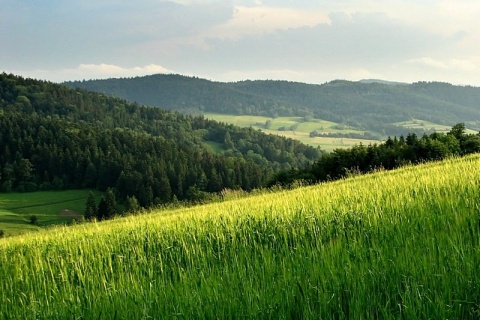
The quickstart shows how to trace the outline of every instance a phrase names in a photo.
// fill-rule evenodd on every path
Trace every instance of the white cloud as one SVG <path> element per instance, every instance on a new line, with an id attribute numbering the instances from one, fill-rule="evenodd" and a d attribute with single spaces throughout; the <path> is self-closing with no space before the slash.
<path id="1" fill-rule="evenodd" d="M 109 64 L 81 64 L 75 68 L 69 68 L 54 70 L 49 70 L 41 69 L 30 71 L 11 71 L 13 73 L 34 78 L 47 80 L 57 82 L 72 80 L 80 80 L 99 79 L 123 77 L 131 77 L 141 75 L 145 75 L 161 73 L 171 73 L 171 71 L 160 65 L 153 64 L 128 68 Z"/>
<path id="2" fill-rule="evenodd" d="M 78 68 L 74 69 L 66 69 L 66 71 L 76 74 L 94 75 L 98 75 L 103 78 L 106 77 L 127 77 L 136 75 L 141 74 L 146 74 L 165 73 L 169 72 L 169 70 L 159 65 L 152 64 L 144 66 L 140 66 L 129 68 L 122 67 L 114 65 L 106 64 L 81 64 Z"/>
<path id="3" fill-rule="evenodd" d="M 24 70 L 15 73 L 54 81 L 114 77 L 125 77 L 170 71 L 158 64 L 167 65 L 176 72 L 207 77 L 213 79 L 278 78 L 299 81 L 321 82 L 338 78 L 348 79 L 373 78 L 415 81 L 424 78 L 479 84 L 480 64 L 480 1 L 476 0 L 297 0 L 140 0 L 132 3 L 118 0 L 64 2 L 6 0 L 0 12 L 0 70 Z"/>
<path id="4" fill-rule="evenodd" d="M 246 6 L 236 6 L 232 19 L 225 23 L 211 28 L 204 36 L 224 39 L 228 38 L 233 39 L 237 39 L 247 35 L 258 35 L 271 33 L 277 30 L 284 30 L 302 27 L 311 27 L 320 24 L 330 23 L 329 16 L 320 11 L 314 11 L 292 8 L 281 8 L 261 6 L 248 7 Z"/>

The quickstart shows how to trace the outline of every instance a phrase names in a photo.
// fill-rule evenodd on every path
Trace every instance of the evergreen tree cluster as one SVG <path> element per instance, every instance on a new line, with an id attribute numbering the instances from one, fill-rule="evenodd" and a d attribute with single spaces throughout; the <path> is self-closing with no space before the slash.
<path id="1" fill-rule="evenodd" d="M 95 188 L 104 191 L 112 187 L 122 203 L 128 199 L 137 201 L 139 206 L 146 207 L 175 200 L 188 200 L 199 196 L 204 192 L 218 192 L 224 188 L 249 190 L 263 186 L 276 172 L 310 164 L 321 155 L 319 150 L 296 141 L 262 133 L 251 129 L 243 129 L 198 117 L 189 116 L 128 102 L 123 100 L 47 82 L 28 79 L 3 73 L 0 77 L 0 191 L 26 191 L 80 188 Z M 209 145 L 216 142 L 220 150 L 214 153 Z"/>
<path id="2" fill-rule="evenodd" d="M 366 173 L 379 169 L 390 170 L 408 164 L 415 164 L 430 161 L 443 159 L 449 156 L 460 156 L 473 153 L 480 152 L 480 134 L 467 134 L 463 122 L 453 126 L 449 133 L 433 133 L 429 135 L 424 135 L 420 138 L 414 133 L 398 138 L 388 138 L 384 143 L 365 146 L 360 145 L 347 149 L 337 149 L 330 153 L 323 155 L 318 161 L 308 168 L 281 172 L 276 175 L 269 184 L 289 185 L 300 179 L 308 183 L 340 179 L 351 174 Z"/>
<path id="3" fill-rule="evenodd" d="M 117 208 L 116 197 L 113 189 L 108 188 L 97 206 L 94 195 L 91 191 L 89 195 L 86 202 L 86 208 L 84 214 L 85 220 L 90 220 L 95 218 L 99 221 L 109 219 L 113 217 L 119 213 Z"/>

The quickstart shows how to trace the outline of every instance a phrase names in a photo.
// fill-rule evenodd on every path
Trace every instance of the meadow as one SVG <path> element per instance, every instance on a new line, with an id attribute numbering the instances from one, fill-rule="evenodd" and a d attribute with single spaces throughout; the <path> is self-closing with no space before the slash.
<path id="1" fill-rule="evenodd" d="M 390 171 L 384 171 L 292 190 L 265 191 L 255 195 L 194 207 L 160 211 L 103 222 L 56 228 L 0 240 L 0 319 L 159 319 L 174 318 L 197 319 L 302 319 L 479 319 L 480 310 L 480 157 L 476 155 Z"/>
<path id="2" fill-rule="evenodd" d="M 82 190 L 50 191 L 44 191 L 24 193 L 0 193 L 0 230 L 3 230 L 5 236 L 18 235 L 26 232 L 39 230 L 43 227 L 55 224 L 68 224 L 74 219 L 79 220 L 84 213 L 86 200 L 91 190 Z M 101 192 L 93 191 L 98 201 L 101 196 Z M 30 216 L 36 216 L 36 223 L 32 224 L 30 220 Z"/>
<path id="3" fill-rule="evenodd" d="M 365 145 L 379 143 L 379 140 L 360 139 L 325 137 L 310 137 L 310 132 L 315 131 L 322 133 L 344 133 L 342 134 L 353 133 L 362 134 L 366 131 L 357 130 L 343 126 L 337 123 L 319 119 L 312 118 L 306 120 L 302 117 L 283 117 L 271 118 L 262 116 L 240 115 L 230 115 L 210 113 L 203 114 L 206 118 L 242 127 L 251 127 L 262 131 L 269 134 L 273 134 L 301 141 L 303 143 L 317 147 L 319 146 L 326 151 L 331 151 L 337 148 L 348 148 L 361 143 Z M 268 120 L 270 122 L 267 129 L 265 125 Z"/>
<path id="4" fill-rule="evenodd" d="M 394 124 L 408 129 L 422 129 L 426 131 L 433 131 L 437 132 L 446 133 L 450 131 L 452 127 L 450 126 L 440 124 L 431 122 L 429 121 L 417 119 L 411 119 L 413 120 L 398 122 Z M 471 129 L 466 129 L 466 133 L 469 134 L 475 134 L 479 132 Z"/>

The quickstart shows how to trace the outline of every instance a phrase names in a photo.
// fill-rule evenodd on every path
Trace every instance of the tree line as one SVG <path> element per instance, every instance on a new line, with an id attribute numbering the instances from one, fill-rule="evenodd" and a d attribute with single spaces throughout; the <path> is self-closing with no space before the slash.
<path id="1" fill-rule="evenodd" d="M 380 169 L 390 170 L 408 164 L 416 164 L 424 162 L 443 159 L 449 156 L 459 156 L 480 152 L 480 134 L 467 134 L 465 124 L 460 123 L 453 126 L 449 133 L 437 133 L 425 134 L 419 138 L 415 133 L 393 138 L 389 137 L 384 143 L 365 146 L 361 144 L 348 149 L 337 149 L 330 153 L 324 154 L 321 158 L 308 168 L 285 171 L 279 173 L 270 181 L 269 185 L 290 185 L 300 180 L 306 183 L 312 183 L 340 179 L 352 174 L 359 174 L 371 172 Z"/>

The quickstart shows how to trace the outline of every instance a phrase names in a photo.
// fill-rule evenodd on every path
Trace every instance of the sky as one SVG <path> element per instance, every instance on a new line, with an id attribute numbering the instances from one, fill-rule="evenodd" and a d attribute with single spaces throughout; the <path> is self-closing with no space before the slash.
<path id="1" fill-rule="evenodd" d="M 480 86 L 480 1 L 476 0 L 239 0 L 86 0 L 76 1 L 54 0 L 0 0 L 0 71 L 54 82 L 140 76 L 159 73 L 173 73 L 199 77 L 217 81 L 238 81 L 248 79 L 277 79 L 310 83 L 323 83 L 337 79 L 351 80 L 372 79 L 407 82 L 426 81 L 439 81 L 462 85 Z"/>

